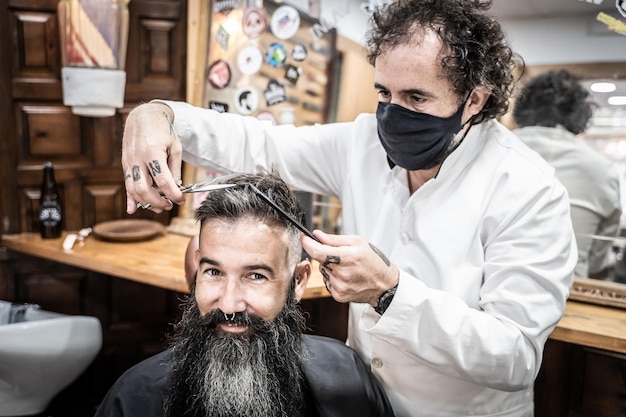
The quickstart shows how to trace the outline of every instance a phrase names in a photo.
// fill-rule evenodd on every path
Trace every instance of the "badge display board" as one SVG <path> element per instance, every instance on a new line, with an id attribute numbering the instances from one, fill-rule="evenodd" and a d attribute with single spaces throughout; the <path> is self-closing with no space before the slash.
<path id="1" fill-rule="evenodd" d="M 201 99 L 197 89 L 188 91 L 193 104 L 220 111 L 252 116 L 272 124 L 293 124 L 297 126 L 328 122 L 333 88 L 333 64 L 335 59 L 336 29 L 324 27 L 320 22 L 297 8 L 286 3 L 263 2 L 257 1 L 218 0 L 210 3 L 210 22 L 206 28 L 199 22 L 197 31 L 190 34 L 190 43 L 199 47 L 204 43 L 207 49 L 205 54 L 197 52 L 194 57 L 195 71 L 189 77 L 197 85 L 202 84 Z M 207 171 L 191 166 L 185 166 L 184 183 L 199 182 L 222 173 Z M 200 193 L 191 195 L 187 203 L 179 213 L 181 218 L 193 218 L 193 211 L 205 196 Z M 204 59 L 204 68 L 199 64 L 198 59 Z"/>
<path id="2" fill-rule="evenodd" d="M 327 30 L 316 20 L 289 4 L 272 2 L 238 3 L 240 7 L 232 8 L 233 2 L 229 0 L 213 2 L 213 8 L 208 49 L 203 105 L 208 108 L 257 117 L 274 124 L 309 125 L 328 121 L 328 109 L 332 78 L 331 69 L 335 53 L 336 30 Z"/>

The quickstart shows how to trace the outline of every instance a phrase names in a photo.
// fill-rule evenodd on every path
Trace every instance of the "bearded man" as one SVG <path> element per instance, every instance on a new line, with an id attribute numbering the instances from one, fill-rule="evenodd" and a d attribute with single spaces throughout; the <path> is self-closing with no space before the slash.
<path id="1" fill-rule="evenodd" d="M 232 187 L 210 192 L 195 214 L 200 224 L 199 248 L 195 254 L 197 270 L 190 297 L 186 300 L 181 321 L 177 324 L 170 349 L 140 363 L 121 376 L 103 400 L 96 417 L 155 417 L 214 416 L 261 417 L 348 416 L 393 416 L 387 397 L 376 379 L 354 351 L 338 340 L 304 334 L 305 321 L 298 303 L 304 293 L 311 271 L 310 261 L 301 259 L 300 230 L 292 223 L 305 219 L 298 200 L 281 178 L 272 173 L 240 175 L 231 180 Z M 267 198 L 282 209 L 283 213 L 269 205 Z"/>

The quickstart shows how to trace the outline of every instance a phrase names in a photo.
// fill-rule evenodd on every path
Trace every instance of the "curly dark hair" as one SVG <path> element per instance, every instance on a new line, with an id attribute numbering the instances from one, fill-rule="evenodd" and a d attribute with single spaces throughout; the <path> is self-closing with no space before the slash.
<path id="1" fill-rule="evenodd" d="M 543 73 L 533 78 L 522 88 L 513 110 L 513 118 L 520 127 L 537 126 L 554 127 L 559 124 L 574 134 L 579 134 L 586 130 L 587 125 L 593 114 L 595 103 L 590 99 L 590 94 L 579 82 L 577 77 L 565 70 L 556 70 Z"/>
<path id="2" fill-rule="evenodd" d="M 523 67 L 523 59 L 509 47 L 499 23 L 485 13 L 492 5 L 491 0 L 395 0 L 384 8 L 374 13 L 370 20 L 371 28 L 368 33 L 368 61 L 374 66 L 377 58 L 388 48 L 414 41 L 420 27 L 431 29 L 439 35 L 444 45 L 444 51 L 449 51 L 442 58 L 442 73 L 450 82 L 460 100 L 468 94 L 475 86 L 483 85 L 491 90 L 491 95 L 481 112 L 474 117 L 471 123 L 474 124 L 503 115 L 508 111 L 510 98 L 514 85 L 514 70 L 517 62 Z"/>

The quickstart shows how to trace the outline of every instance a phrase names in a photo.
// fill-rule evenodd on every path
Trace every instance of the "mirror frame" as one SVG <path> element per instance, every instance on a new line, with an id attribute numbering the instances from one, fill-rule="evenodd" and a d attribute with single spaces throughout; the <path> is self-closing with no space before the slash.
<path id="1" fill-rule="evenodd" d="M 569 300 L 586 302 L 605 306 L 616 307 L 626 309 L 626 284 L 612 282 L 595 279 L 575 277 L 569 296 Z"/>

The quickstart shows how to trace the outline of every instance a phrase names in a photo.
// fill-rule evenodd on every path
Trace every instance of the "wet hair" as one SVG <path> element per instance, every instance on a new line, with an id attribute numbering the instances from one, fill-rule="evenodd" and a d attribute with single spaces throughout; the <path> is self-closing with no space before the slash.
<path id="1" fill-rule="evenodd" d="M 580 84 L 577 77 L 565 70 L 556 70 L 543 73 L 533 78 L 523 87 L 515 104 L 512 116 L 519 127 L 534 126 L 554 127 L 560 125 L 572 133 L 577 134 L 584 132 L 592 116 L 596 104 L 591 100 L 589 92 Z"/>
<path id="2" fill-rule="evenodd" d="M 300 240 L 301 232 L 284 217 L 257 194 L 250 185 L 254 185 L 258 190 L 262 192 L 287 213 L 304 225 L 306 220 L 305 214 L 297 197 L 279 175 L 273 171 L 268 173 L 248 174 L 242 174 L 231 179 L 227 182 L 238 186 L 216 190 L 209 192 L 204 200 L 196 210 L 195 217 L 200 223 L 201 229 L 205 221 L 215 219 L 233 223 L 244 217 L 253 218 L 268 225 L 282 227 L 286 229 L 289 235 L 289 249 L 290 263 L 296 263 L 301 259 L 302 251 Z"/>
<path id="3" fill-rule="evenodd" d="M 394 0 L 389 5 L 373 14 L 370 20 L 371 28 L 368 33 L 367 45 L 369 62 L 374 65 L 377 58 L 387 50 L 396 46 L 418 41 L 423 33 L 422 29 L 430 29 L 437 33 L 443 43 L 441 59 L 442 74 L 451 84 L 460 101 L 474 88 L 481 85 L 486 87 L 492 92 L 483 109 L 470 122 L 476 124 L 505 114 L 508 110 L 515 79 L 514 73 L 516 62 L 523 66 L 523 59 L 509 47 L 499 23 L 485 13 L 491 6 L 491 0 Z"/>

